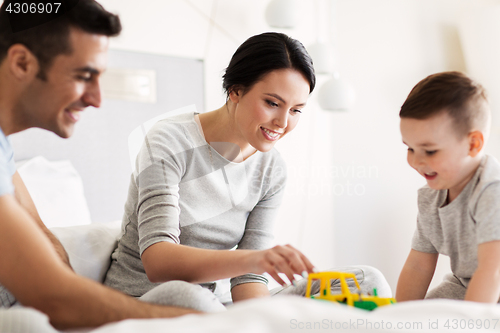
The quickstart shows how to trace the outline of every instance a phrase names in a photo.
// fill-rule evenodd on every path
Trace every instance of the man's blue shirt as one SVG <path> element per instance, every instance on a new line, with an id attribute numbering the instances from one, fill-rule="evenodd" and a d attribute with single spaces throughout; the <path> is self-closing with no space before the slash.
<path id="1" fill-rule="evenodd" d="M 14 187 L 12 181 L 12 177 L 16 170 L 14 159 L 14 153 L 12 148 L 10 142 L 1 129 L 0 130 L 0 196 L 7 194 L 14 194 Z"/>

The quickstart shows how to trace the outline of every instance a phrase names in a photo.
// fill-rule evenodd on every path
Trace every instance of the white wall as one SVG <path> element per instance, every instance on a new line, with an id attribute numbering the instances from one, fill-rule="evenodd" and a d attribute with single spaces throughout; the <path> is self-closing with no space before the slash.
<path id="1" fill-rule="evenodd" d="M 317 106 L 314 93 L 297 129 L 277 146 L 289 165 L 290 181 L 276 229 L 278 243 L 291 243 L 301 248 L 320 269 L 326 269 L 334 265 L 367 264 L 378 267 L 385 274 L 393 289 L 409 249 L 416 218 L 416 190 L 426 182 L 406 165 L 406 150 L 400 139 L 398 111 L 410 89 L 420 80 L 431 73 L 447 70 L 466 70 L 457 28 L 462 15 L 498 3 L 491 0 L 337 0 L 331 15 L 340 72 L 355 88 L 357 99 L 355 107 L 347 113 L 334 113 L 323 111 Z M 221 75 L 236 47 L 249 36 L 272 29 L 265 24 L 264 13 L 268 0 L 142 0 L 100 0 L 105 7 L 120 14 L 124 25 L 123 34 L 112 42 L 112 48 L 191 57 L 204 59 L 206 66 L 206 110 L 216 109 L 224 102 L 221 86 Z M 316 40 L 314 1 L 301 0 L 302 16 L 297 29 L 281 30 L 300 40 L 307 46 Z M 318 77 L 319 86 L 327 78 Z M 445 264 L 439 274 L 448 269 Z M 213 19 L 215 26 L 208 24 Z"/>

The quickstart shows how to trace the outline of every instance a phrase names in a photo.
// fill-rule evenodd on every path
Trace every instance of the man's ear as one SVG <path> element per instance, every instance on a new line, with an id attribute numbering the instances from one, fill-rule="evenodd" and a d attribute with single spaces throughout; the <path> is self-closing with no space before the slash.
<path id="1" fill-rule="evenodd" d="M 8 66 L 12 75 L 20 80 L 30 79 L 36 76 L 39 70 L 39 64 L 38 60 L 32 52 L 25 46 L 21 44 L 13 44 L 9 49 L 5 61 L 8 61 Z"/>
<path id="2" fill-rule="evenodd" d="M 474 157 L 481 152 L 484 146 L 484 137 L 482 132 L 480 131 L 473 131 L 468 134 L 469 148 L 469 156 Z"/>

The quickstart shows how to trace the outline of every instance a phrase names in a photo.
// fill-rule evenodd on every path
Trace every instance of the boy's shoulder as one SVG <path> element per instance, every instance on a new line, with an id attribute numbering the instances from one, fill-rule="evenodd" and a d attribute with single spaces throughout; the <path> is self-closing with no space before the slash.
<path id="1" fill-rule="evenodd" d="M 471 203 L 476 203 L 482 195 L 494 196 L 500 200 L 500 163 L 497 159 L 490 155 L 486 155 L 483 160 L 479 168 L 478 172 L 478 176 L 469 201 Z"/>
<path id="2" fill-rule="evenodd" d="M 480 166 L 481 170 L 480 171 L 479 183 L 483 183 L 488 184 L 494 182 L 500 181 L 500 162 L 494 157 L 490 155 L 486 155 Z"/>

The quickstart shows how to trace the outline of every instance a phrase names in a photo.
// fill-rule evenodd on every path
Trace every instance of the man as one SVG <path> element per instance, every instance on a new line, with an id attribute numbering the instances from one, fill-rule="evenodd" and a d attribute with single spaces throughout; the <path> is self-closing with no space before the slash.
<path id="1" fill-rule="evenodd" d="M 88 106 L 99 107 L 101 100 L 98 79 L 105 68 L 109 37 L 119 34 L 121 27 L 118 17 L 106 11 L 93 0 L 63 1 L 60 9 L 66 13 L 57 17 L 44 15 L 38 16 L 23 11 L 21 6 L 16 13 L 16 4 L 24 1 L 6 0 L 0 9 L 0 272 L 0 307 L 8 307 L 18 302 L 25 306 L 33 307 L 47 314 L 56 328 L 93 327 L 127 318 L 171 317 L 196 312 L 188 309 L 157 306 L 140 302 L 88 279 L 76 275 L 71 269 L 67 255 L 61 244 L 44 225 L 39 216 L 31 198 L 13 164 L 13 153 L 6 136 L 33 127 L 40 127 L 51 131 L 64 138 L 71 136 L 75 123 L 79 120 L 81 112 Z M 44 2 L 43 11 L 48 11 L 48 2 Z"/>

